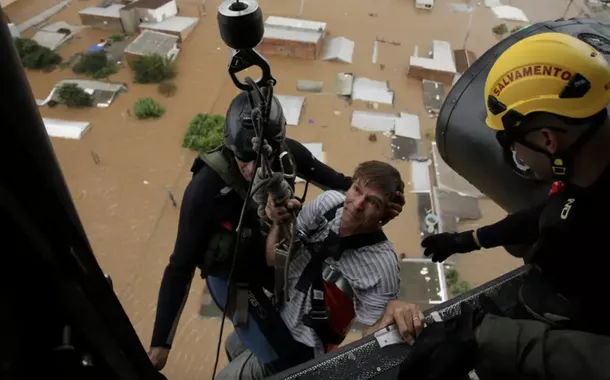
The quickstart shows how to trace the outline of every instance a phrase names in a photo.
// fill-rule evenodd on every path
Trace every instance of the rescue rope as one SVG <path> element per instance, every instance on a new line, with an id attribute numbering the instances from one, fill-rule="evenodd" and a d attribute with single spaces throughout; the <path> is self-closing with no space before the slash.
<path id="1" fill-rule="evenodd" d="M 252 141 L 254 150 L 261 153 L 261 161 L 253 179 L 252 197 L 257 205 L 257 213 L 261 220 L 267 220 L 266 207 L 269 196 L 276 207 L 284 207 L 294 194 L 293 190 L 287 179 L 296 177 L 296 169 L 292 163 L 294 169 L 292 173 L 286 173 L 282 160 L 284 152 L 277 156 L 282 171 L 273 171 L 269 157 L 273 152 L 272 147 L 268 144 L 266 140 L 261 140 L 257 135 Z M 283 282 L 280 286 L 276 288 L 275 295 L 277 302 L 281 296 L 279 288 L 283 289 L 282 293 L 285 302 L 289 301 L 288 292 L 286 288 L 288 283 L 288 265 L 292 259 L 297 230 L 294 224 L 296 219 L 296 212 L 293 212 L 293 217 L 291 221 L 281 226 L 282 236 L 287 237 L 279 243 L 275 251 L 275 261 L 276 269 L 280 261 L 283 263 Z"/>
<path id="2" fill-rule="evenodd" d="M 257 170 L 253 179 L 252 197 L 258 206 L 257 211 L 259 217 L 265 220 L 266 216 L 265 209 L 269 195 L 276 206 L 284 206 L 293 196 L 293 190 L 289 183 L 286 181 L 286 177 L 290 178 L 294 174 L 285 174 L 283 168 L 281 172 L 273 172 L 269 158 L 272 153 L 272 149 L 265 139 L 262 145 L 259 137 L 255 137 L 252 141 L 255 152 L 261 147 L 261 165 Z"/>

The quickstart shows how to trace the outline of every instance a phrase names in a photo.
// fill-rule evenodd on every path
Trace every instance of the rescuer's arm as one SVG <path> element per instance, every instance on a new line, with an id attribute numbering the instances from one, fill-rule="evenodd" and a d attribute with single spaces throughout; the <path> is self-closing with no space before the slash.
<path id="1" fill-rule="evenodd" d="M 330 167 L 316 159 L 314 155 L 303 145 L 300 142 L 286 137 L 285 142 L 294 159 L 297 172 L 297 176 L 307 180 L 316 186 L 324 190 L 335 190 L 345 192 L 351 187 L 352 182 L 351 177 L 348 177 L 336 171 Z"/>
<path id="2" fill-rule="evenodd" d="M 484 248 L 490 248 L 499 246 L 521 244 L 532 244 L 538 239 L 539 229 L 539 219 L 542 212 L 546 206 L 546 202 L 535 207 L 527 209 L 511 214 L 494 224 L 479 228 L 476 232 L 476 237 L 480 246 Z"/>
<path id="3" fill-rule="evenodd" d="M 273 223 L 268 234 L 266 242 L 266 261 L 268 266 L 273 266 L 275 259 L 275 251 L 277 244 L 283 239 L 280 237 L 281 233 L 281 227 L 278 223 Z"/>
<path id="4" fill-rule="evenodd" d="M 218 175 L 204 166 L 193 178 L 185 190 L 181 206 L 177 236 L 174 251 L 164 272 L 159 292 L 156 315 L 152 337 L 151 347 L 161 347 L 170 348 L 180 316 L 182 307 L 186 300 L 194 272 L 201 256 L 206 250 L 210 235 L 207 231 L 212 231 L 212 219 L 214 204 L 214 199 L 224 184 Z"/>
<path id="5" fill-rule="evenodd" d="M 478 345 L 476 370 L 481 379 L 514 380 L 524 379 L 533 380 L 569 380 L 573 379 L 604 380 L 610 379 L 610 366 L 607 359 L 610 355 L 610 337 L 573 330 L 554 330 L 549 325 L 533 320 L 514 320 L 507 318 L 487 315 L 479 327 L 477 335 Z"/>
<path id="6" fill-rule="evenodd" d="M 538 239 L 539 231 L 539 222 L 540 216 L 546 206 L 546 202 L 533 208 L 523 210 L 513 214 L 509 215 L 502 220 L 494 224 L 480 228 L 475 231 L 468 231 L 457 233 L 450 233 L 446 232 L 429 236 L 422 240 L 421 245 L 425 248 L 424 255 L 432 258 L 432 262 L 442 262 L 455 253 L 468 253 L 483 248 L 490 248 L 500 246 L 519 244 L 533 244 Z"/>

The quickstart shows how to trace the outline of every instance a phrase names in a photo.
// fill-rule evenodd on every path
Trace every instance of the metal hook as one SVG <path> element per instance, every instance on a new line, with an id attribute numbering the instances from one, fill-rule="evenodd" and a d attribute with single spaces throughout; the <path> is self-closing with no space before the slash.
<path id="1" fill-rule="evenodd" d="M 269 64 L 266 59 L 253 49 L 242 49 L 236 51 L 231 60 L 228 71 L 235 85 L 240 89 L 246 91 L 250 90 L 251 86 L 239 80 L 235 74 L 244 70 L 252 66 L 258 66 L 262 72 L 262 77 L 255 82 L 258 87 L 264 87 L 270 84 L 275 85 L 277 82 L 271 74 L 271 69 Z"/>

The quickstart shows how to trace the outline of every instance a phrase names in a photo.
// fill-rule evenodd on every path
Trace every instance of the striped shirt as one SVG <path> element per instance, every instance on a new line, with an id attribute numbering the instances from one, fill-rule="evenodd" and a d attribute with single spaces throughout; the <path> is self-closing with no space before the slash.
<path id="1" fill-rule="evenodd" d="M 376 244 L 344 251 L 338 261 L 331 258 L 326 259 L 326 263 L 342 274 L 354 290 L 354 304 L 357 320 L 364 325 L 373 325 L 382 315 L 388 302 L 398 297 L 400 282 L 398 260 L 391 243 L 386 240 Z M 306 295 L 294 287 L 311 258 L 311 253 L 301 245 L 290 264 L 288 274 L 290 288 L 289 292 L 290 300 L 280 310 L 282 318 L 295 340 L 315 349 L 316 354 L 324 354 L 324 346 L 314 331 L 303 324 L 302 317 L 311 309 L 311 287 Z M 321 242 L 327 237 L 330 229 L 338 234 L 344 207 L 338 209 L 335 218 L 325 225 L 324 213 L 345 201 L 345 195 L 336 191 L 327 191 L 313 200 L 302 209 L 297 218 L 297 227 L 302 240 L 309 242 Z"/>

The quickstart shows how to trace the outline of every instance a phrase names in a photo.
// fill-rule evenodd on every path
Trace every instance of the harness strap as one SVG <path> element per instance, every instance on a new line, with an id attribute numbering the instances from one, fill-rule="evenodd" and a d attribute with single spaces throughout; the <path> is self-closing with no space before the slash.
<path id="1" fill-rule="evenodd" d="M 243 177 L 230 163 L 227 158 L 222 152 L 221 150 L 216 150 L 211 152 L 203 154 L 199 156 L 203 162 L 218 174 L 226 184 L 234 190 L 242 199 L 246 199 L 248 185 Z"/>
<path id="2" fill-rule="evenodd" d="M 349 249 L 357 249 L 385 241 L 387 238 L 381 230 L 370 233 L 341 237 L 330 229 L 328 235 L 321 244 L 306 244 L 311 251 L 311 258 L 299 279 L 296 285 L 296 289 L 306 294 L 311 287 L 311 310 L 303 316 L 303 323 L 314 330 L 325 346 L 331 344 L 336 345 L 341 343 L 345 337 L 337 331 L 333 330 L 329 323 L 329 310 L 326 305 L 324 278 L 324 266 L 326 259 L 331 257 L 335 260 L 339 260 L 342 254 Z M 340 204 L 323 214 L 329 224 L 335 218 L 337 210 L 344 204 Z"/>

